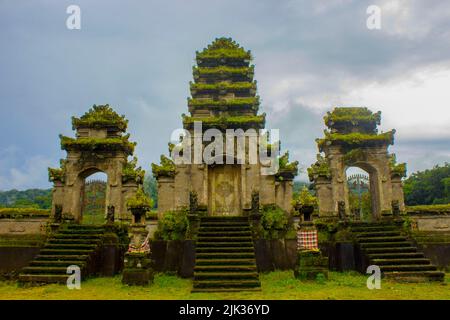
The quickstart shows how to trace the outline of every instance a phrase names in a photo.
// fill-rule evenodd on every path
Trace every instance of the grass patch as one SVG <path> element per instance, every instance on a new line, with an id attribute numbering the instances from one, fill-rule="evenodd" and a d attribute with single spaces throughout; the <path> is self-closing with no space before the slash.
<path id="1" fill-rule="evenodd" d="M 300 281 L 295 279 L 292 271 L 278 271 L 260 275 L 263 290 L 259 292 L 213 293 L 191 293 L 192 283 L 191 279 L 182 279 L 172 275 L 157 274 L 152 285 L 145 287 L 135 287 L 123 285 L 120 276 L 109 278 L 93 278 L 82 283 L 81 290 L 69 290 L 63 285 L 54 284 L 37 287 L 20 287 L 14 282 L 0 282 L 0 299 L 10 299 L 14 300 L 37 299 L 89 300 L 130 299 L 136 300 L 147 299 L 168 300 L 191 299 L 236 299 L 240 300 L 253 299 L 257 300 L 264 299 L 300 300 L 305 299 L 357 299 L 370 300 L 411 299 L 450 299 L 450 274 L 447 274 L 445 283 L 398 283 L 383 279 L 380 290 L 369 290 L 366 286 L 366 276 L 355 272 L 340 273 L 336 272 L 330 272 L 330 279 L 322 283 L 311 281 Z"/>

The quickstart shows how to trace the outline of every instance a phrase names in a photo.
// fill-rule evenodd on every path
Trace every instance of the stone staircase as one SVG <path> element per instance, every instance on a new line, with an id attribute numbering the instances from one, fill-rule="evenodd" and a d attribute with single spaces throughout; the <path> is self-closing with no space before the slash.
<path id="1" fill-rule="evenodd" d="M 196 248 L 196 258 L 195 262 L 193 292 L 245 291 L 243 290 L 260 291 L 259 275 L 257 271 L 253 241 L 249 222 L 247 217 L 205 217 L 201 219 Z"/>
<path id="2" fill-rule="evenodd" d="M 352 225 L 351 230 L 356 235 L 358 244 L 365 261 L 362 267 L 363 273 L 368 265 L 378 265 L 382 272 L 383 277 L 403 281 L 413 282 L 424 281 L 443 281 L 445 274 L 437 269 L 431 262 L 407 237 L 403 235 L 400 227 L 392 223 L 383 223 L 360 223 Z"/>
<path id="3" fill-rule="evenodd" d="M 34 284 L 43 283 L 66 283 L 68 276 L 67 271 L 67 267 L 71 265 L 76 265 L 81 268 L 81 280 L 95 272 L 96 266 L 95 258 L 99 247 L 102 241 L 104 230 L 102 226 L 86 225 L 68 225 L 62 227 L 48 239 L 39 253 L 30 264 L 30 265 L 22 269 L 19 275 L 19 283 L 30 283 Z"/>

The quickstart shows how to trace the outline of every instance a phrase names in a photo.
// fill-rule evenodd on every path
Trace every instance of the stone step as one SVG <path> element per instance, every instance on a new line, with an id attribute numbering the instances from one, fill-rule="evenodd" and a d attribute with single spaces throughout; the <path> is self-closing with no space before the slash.
<path id="1" fill-rule="evenodd" d="M 228 247 L 247 248 L 253 248 L 253 243 L 251 242 L 246 241 L 238 242 L 231 242 L 233 241 L 227 242 L 228 241 L 222 242 L 211 242 L 207 241 L 209 242 L 197 242 L 197 248 L 211 248 L 215 247 L 217 248 Z"/>
<path id="2" fill-rule="evenodd" d="M 431 263 L 429 259 L 425 258 L 396 258 L 394 259 L 371 259 L 371 264 L 382 266 L 383 265 L 428 265 Z"/>
<path id="3" fill-rule="evenodd" d="M 251 231 L 250 227 L 247 225 L 245 226 L 237 226 L 239 227 L 232 226 L 228 226 L 210 227 L 200 226 L 199 231 L 199 233 L 208 232 L 218 233 L 225 232 L 246 232 Z"/>
<path id="4" fill-rule="evenodd" d="M 72 230 L 90 230 L 103 231 L 104 229 L 105 228 L 101 225 L 92 225 L 74 224 L 70 224 L 64 227 L 67 229 Z"/>
<path id="5" fill-rule="evenodd" d="M 436 281 L 443 282 L 445 278 L 445 273 L 440 271 L 405 271 L 397 272 L 399 271 L 391 272 L 385 272 L 381 273 L 383 277 L 387 279 L 395 279 L 396 281 L 413 282 L 421 282 Z"/>
<path id="6" fill-rule="evenodd" d="M 83 244 L 90 245 L 92 244 L 97 245 L 101 240 L 100 238 L 94 239 L 72 239 L 68 238 L 64 239 L 56 239 L 52 238 L 47 241 L 47 244 Z"/>
<path id="7" fill-rule="evenodd" d="M 216 257 L 210 259 L 198 258 L 197 256 L 196 262 L 196 266 L 200 266 L 219 265 L 221 266 L 228 265 L 232 266 L 243 265 L 245 266 L 250 265 L 254 266 L 256 264 L 256 260 L 254 259 L 229 258 L 229 254 L 221 259 L 215 258 Z"/>
<path id="8" fill-rule="evenodd" d="M 40 251 L 41 256 L 42 255 L 88 255 L 93 252 L 91 251 L 93 250 L 85 249 L 45 249 L 45 248 Z"/>
<path id="9" fill-rule="evenodd" d="M 199 280 L 194 282 L 194 289 L 205 288 L 216 288 L 214 289 L 221 288 L 229 289 L 234 288 L 232 289 L 251 288 L 260 287 L 260 284 L 259 280 Z"/>
<path id="10" fill-rule="evenodd" d="M 400 236 L 402 232 L 398 231 L 375 231 L 373 232 L 366 232 L 356 233 L 358 239 L 376 237 L 383 237 L 396 236 Z"/>
<path id="11" fill-rule="evenodd" d="M 201 220 L 196 247 L 196 263 L 194 269 L 194 277 L 193 292 L 203 291 L 208 290 L 208 292 L 215 291 L 227 290 L 239 291 L 247 289 L 260 289 L 259 276 L 257 271 L 252 234 L 247 217 L 208 217 Z"/>
<path id="12" fill-rule="evenodd" d="M 76 243 L 68 244 L 61 244 L 49 243 L 44 246 L 44 249 L 77 249 L 90 250 L 94 250 L 97 246 L 97 244 L 80 244 Z"/>
<path id="13" fill-rule="evenodd" d="M 202 266 L 197 264 L 194 269 L 194 272 L 226 272 L 224 273 L 231 272 L 256 272 L 257 270 L 256 266 L 254 264 L 240 265 L 210 265 Z"/>
<path id="14" fill-rule="evenodd" d="M 61 254 L 55 255 L 39 254 L 35 259 L 34 261 L 85 261 L 90 257 L 87 255 L 63 255 Z"/>
<path id="15" fill-rule="evenodd" d="M 52 239 L 71 239 L 76 240 L 74 239 L 87 240 L 101 240 L 103 236 L 104 235 L 94 234 L 62 234 L 60 233 L 53 236 L 52 235 Z"/>
<path id="16" fill-rule="evenodd" d="M 25 274 L 55 274 L 53 275 L 62 274 L 67 274 L 67 267 L 58 267 L 38 266 L 29 266 L 31 267 L 26 267 L 22 269 L 22 273 Z M 83 269 L 81 265 L 79 269 Z"/>
<path id="17" fill-rule="evenodd" d="M 356 233 L 371 232 L 377 232 L 394 231 L 398 231 L 398 227 L 394 226 L 367 226 L 363 227 L 351 227 L 351 231 Z"/>
<path id="18" fill-rule="evenodd" d="M 209 216 L 211 217 L 202 217 L 201 219 L 201 223 L 208 222 L 234 222 L 249 223 L 249 221 L 248 217 L 238 216 L 231 217 L 221 216 L 215 217 Z"/>
<path id="19" fill-rule="evenodd" d="M 57 233 L 59 234 L 74 235 L 99 235 L 99 236 L 103 235 L 103 231 L 92 230 L 82 229 L 68 229 L 66 230 L 61 230 Z"/>
<path id="20" fill-rule="evenodd" d="M 388 247 L 366 248 L 364 249 L 365 253 L 370 254 L 379 254 L 398 253 L 417 253 L 417 247 L 409 246 L 411 247 Z"/>
<path id="21" fill-rule="evenodd" d="M 369 259 L 398 259 L 407 258 L 405 259 L 412 258 L 424 258 L 424 254 L 419 252 L 405 252 L 403 253 L 382 253 L 368 254 Z"/>
<path id="22" fill-rule="evenodd" d="M 358 241 L 361 244 L 372 243 L 391 242 L 406 242 L 407 240 L 407 238 L 403 236 L 392 236 L 390 237 L 369 237 L 359 238 Z"/>
<path id="23" fill-rule="evenodd" d="M 231 259 L 254 259 L 255 257 L 254 250 L 253 248 L 249 248 L 246 253 L 241 250 L 238 250 L 230 252 L 225 252 L 228 250 L 213 251 L 199 252 L 197 248 L 196 252 L 196 259 L 203 259 L 201 260 L 208 259 L 226 259 L 224 260 Z M 234 247 L 233 250 L 235 249 Z"/>
<path id="24" fill-rule="evenodd" d="M 380 267 L 381 271 L 435 271 L 437 270 L 436 266 L 430 264 L 428 265 L 417 265 L 413 264 L 415 265 L 381 265 Z"/>
<path id="25" fill-rule="evenodd" d="M 83 268 L 86 264 L 86 262 L 82 260 L 55 260 L 57 261 L 49 260 L 35 260 L 30 263 L 30 266 L 51 267 L 66 267 L 70 265 L 77 265 Z"/>
<path id="26" fill-rule="evenodd" d="M 205 222 L 200 224 L 200 228 L 217 227 L 248 227 L 249 225 L 248 223 L 238 222 Z"/>
<path id="27" fill-rule="evenodd" d="M 391 221 L 374 221 L 370 222 L 360 221 L 353 221 L 349 224 L 352 228 L 359 227 L 364 227 L 383 226 L 393 227 L 397 226 Z"/>
<path id="28" fill-rule="evenodd" d="M 243 237 L 240 237 L 236 236 L 230 237 L 219 235 L 215 237 L 205 237 L 199 234 L 198 239 L 198 243 L 211 243 L 232 242 L 238 243 L 243 242 L 247 242 L 252 243 L 253 241 L 252 237 L 247 236 Z"/>
<path id="29" fill-rule="evenodd" d="M 67 283 L 67 279 L 70 275 L 66 275 L 58 274 L 57 275 L 51 274 L 19 274 L 19 275 L 18 279 L 19 283 L 26 283 L 24 282 L 31 283 Z"/>
<path id="30" fill-rule="evenodd" d="M 251 238 L 252 234 L 250 230 L 246 231 L 236 231 L 232 230 L 234 231 L 223 231 L 219 232 L 215 231 L 200 231 L 198 234 L 199 237 L 204 238 L 213 238 L 228 237 L 226 238 L 233 237 L 244 237 L 252 239 Z"/>
<path id="31" fill-rule="evenodd" d="M 194 272 L 194 281 L 211 280 L 248 280 L 258 280 L 258 273 L 253 271 L 254 272 Z"/>
<path id="32" fill-rule="evenodd" d="M 393 247 L 398 248 L 402 247 L 404 248 L 411 247 L 413 246 L 411 242 L 407 241 L 401 241 L 397 242 L 376 242 L 364 243 L 360 244 L 361 248 L 365 249 L 374 248 L 391 248 Z"/>
<path id="33" fill-rule="evenodd" d="M 214 247 L 210 246 L 208 247 L 196 247 L 196 253 L 223 253 L 228 255 L 231 253 L 250 253 L 254 254 L 254 250 L 253 246 L 243 246 L 223 247 Z"/>

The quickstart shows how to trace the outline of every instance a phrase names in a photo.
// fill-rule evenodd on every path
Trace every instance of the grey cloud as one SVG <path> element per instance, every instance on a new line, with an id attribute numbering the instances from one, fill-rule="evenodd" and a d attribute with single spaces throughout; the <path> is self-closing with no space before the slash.
<path id="1" fill-rule="evenodd" d="M 2 46 L 0 53 L 0 137 L 0 150 L 16 147 L 22 151 L 12 158 L 0 153 L 0 177 L 11 181 L 13 168 L 27 172 L 27 158 L 50 159 L 53 166 L 64 154 L 59 147 L 58 133 L 72 135 L 70 116 L 83 114 L 93 104 L 109 103 L 130 119 L 131 139 L 138 142 L 137 153 L 141 165 L 148 170 L 150 162 L 158 160 L 160 154 L 167 152 L 167 142 L 173 129 L 181 126 L 181 113 L 187 112 L 188 83 L 192 77 L 191 67 L 194 63 L 195 50 L 200 50 L 218 36 L 230 36 L 254 53 L 258 83 L 264 111 L 268 112 L 268 126 L 280 128 L 284 147 L 292 150 L 290 155 L 306 167 L 314 160 L 316 149 L 314 139 L 323 133 L 322 111 L 315 111 L 311 103 L 320 98 L 330 103 L 322 107 L 328 108 L 355 84 L 389 81 L 414 69 L 434 64 L 450 66 L 450 4 L 446 1 L 408 1 L 411 18 L 402 22 L 400 33 L 389 32 L 398 20 L 389 16 L 383 21 L 383 31 L 370 33 L 365 27 L 366 9 L 369 4 L 386 1 L 237 1 L 180 1 L 76 1 L 82 10 L 82 30 L 70 31 L 65 28 L 66 8 L 72 1 L 42 1 L 4 1 L 0 3 L 0 39 Z M 42 178 L 33 180 L 36 187 L 48 187 L 46 165 L 42 160 L 34 170 L 42 172 Z M 431 162 L 418 156 L 409 158 L 412 167 L 422 167 Z M 280 114 L 273 113 L 277 103 L 285 103 L 286 109 Z M 288 88 L 275 92 L 282 81 L 287 81 Z M 404 147 L 399 154 L 413 151 L 414 147 Z M 447 156 L 442 154 L 434 160 L 440 161 Z M 440 147 L 436 146 L 428 152 L 438 152 Z M 0 181 L 0 189 L 10 186 Z"/>

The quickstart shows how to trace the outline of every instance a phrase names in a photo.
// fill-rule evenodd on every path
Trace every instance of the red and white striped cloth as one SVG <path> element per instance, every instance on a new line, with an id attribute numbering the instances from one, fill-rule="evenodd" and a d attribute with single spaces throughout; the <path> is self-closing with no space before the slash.
<path id="1" fill-rule="evenodd" d="M 149 241 L 150 233 L 148 233 L 147 237 L 141 245 L 140 247 L 137 247 L 131 244 L 129 245 L 128 252 L 133 253 L 148 253 L 150 252 L 150 248 Z"/>
<path id="2" fill-rule="evenodd" d="M 318 235 L 317 230 L 299 230 L 297 233 L 297 238 L 298 250 L 318 250 Z"/>

